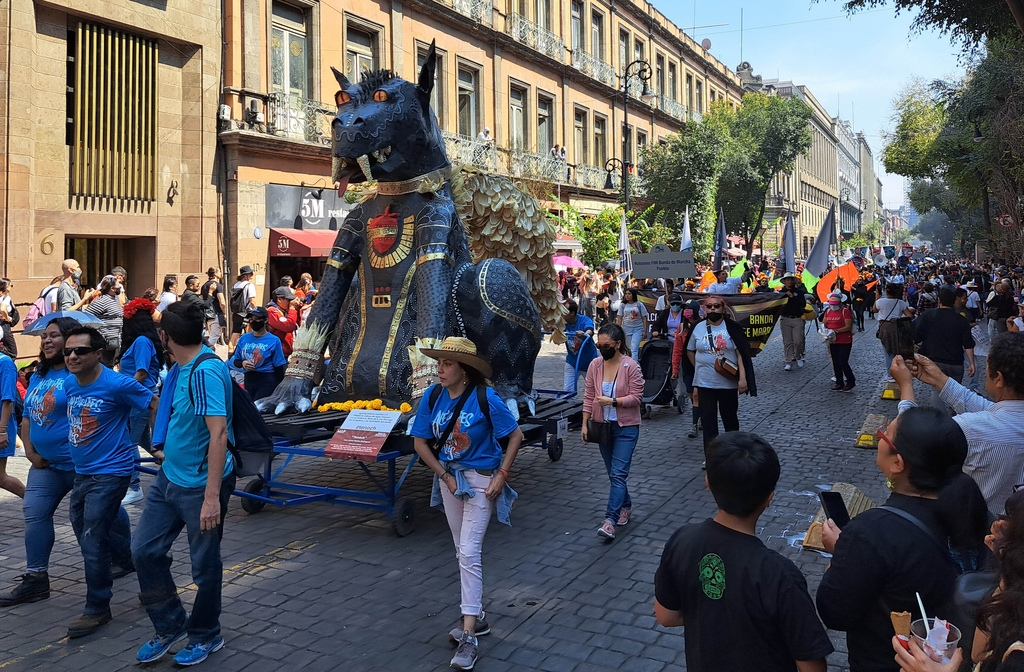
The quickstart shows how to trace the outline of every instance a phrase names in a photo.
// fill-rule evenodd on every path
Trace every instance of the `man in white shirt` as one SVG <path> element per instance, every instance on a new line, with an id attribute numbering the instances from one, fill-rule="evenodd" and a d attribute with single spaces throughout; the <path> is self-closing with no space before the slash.
<path id="1" fill-rule="evenodd" d="M 491 131 L 489 127 L 485 127 L 478 135 L 478 140 L 483 141 L 490 145 L 494 144 L 494 139 L 491 135 Z"/>
<path id="2" fill-rule="evenodd" d="M 729 271 L 726 269 L 715 270 L 716 282 L 710 284 L 707 289 L 707 293 L 716 294 L 736 294 L 740 293 L 741 286 L 748 279 L 750 271 L 748 265 L 746 270 L 741 276 L 733 277 L 729 277 Z"/>
<path id="3" fill-rule="evenodd" d="M 905 276 L 897 269 L 890 277 L 889 282 L 894 284 L 898 284 L 902 285 L 905 284 Z"/>

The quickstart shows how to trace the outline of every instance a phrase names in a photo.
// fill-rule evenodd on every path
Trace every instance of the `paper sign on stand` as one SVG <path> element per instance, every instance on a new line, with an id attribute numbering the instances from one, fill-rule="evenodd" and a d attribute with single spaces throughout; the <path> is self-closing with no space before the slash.
<path id="1" fill-rule="evenodd" d="M 348 415 L 323 452 L 325 457 L 337 459 L 351 459 L 370 462 L 374 461 L 400 417 L 401 412 L 363 410 L 353 410 Z"/>

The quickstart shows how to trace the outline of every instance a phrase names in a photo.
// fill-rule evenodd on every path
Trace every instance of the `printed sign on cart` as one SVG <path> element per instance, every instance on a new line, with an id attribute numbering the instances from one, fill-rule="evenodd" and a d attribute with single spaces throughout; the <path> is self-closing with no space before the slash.
<path id="1" fill-rule="evenodd" d="M 352 410 L 328 444 L 324 452 L 325 457 L 337 459 L 351 459 L 371 462 L 375 461 L 378 454 L 400 417 L 401 412 L 362 410 Z"/>

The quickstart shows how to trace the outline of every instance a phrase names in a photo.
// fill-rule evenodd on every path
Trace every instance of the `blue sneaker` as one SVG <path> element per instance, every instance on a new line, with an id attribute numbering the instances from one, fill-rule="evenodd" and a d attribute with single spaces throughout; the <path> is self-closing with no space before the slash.
<path id="1" fill-rule="evenodd" d="M 187 630 L 183 627 L 181 631 L 174 635 L 160 636 L 158 635 L 143 645 L 137 652 L 137 659 L 139 663 L 149 663 L 157 660 L 167 653 L 171 646 L 187 637 Z"/>
<path id="2" fill-rule="evenodd" d="M 209 642 L 200 644 L 190 644 L 177 653 L 174 657 L 174 662 L 182 666 L 190 666 L 198 664 L 204 661 L 210 654 L 219 650 L 224 646 L 225 642 L 222 636 L 218 636 Z"/>

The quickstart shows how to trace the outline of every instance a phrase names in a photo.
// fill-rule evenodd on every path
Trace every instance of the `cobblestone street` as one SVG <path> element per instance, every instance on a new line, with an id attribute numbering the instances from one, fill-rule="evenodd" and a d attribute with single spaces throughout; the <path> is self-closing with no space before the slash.
<path id="1" fill-rule="evenodd" d="M 523 449 L 516 463 L 512 483 L 520 495 L 510 528 L 492 521 L 484 549 L 485 603 L 493 634 L 481 639 L 480 671 L 541 670 L 556 672 L 613 670 L 650 672 L 685 669 L 683 631 L 658 627 L 653 616 L 653 576 L 665 541 L 680 525 L 701 521 L 714 513 L 714 502 L 703 486 L 701 439 L 686 439 L 689 417 L 666 407 L 644 421 L 629 480 L 635 515 L 613 543 L 603 543 L 596 535 L 609 488 L 597 448 L 581 444 L 575 431 L 566 441 L 562 460 L 553 463 L 540 448 Z M 446 670 L 451 653 L 446 634 L 458 617 L 459 583 L 451 537 L 442 514 L 428 507 L 429 471 L 417 466 L 403 491 L 416 499 L 416 529 L 409 537 L 396 538 L 383 514 L 322 504 L 282 509 L 271 507 L 251 516 L 233 498 L 225 527 L 223 630 L 228 644 L 205 665 L 212 670 L 257 672 L 281 670 Z M 877 502 L 887 493 L 872 451 L 855 447 L 856 434 L 868 413 L 896 414 L 896 402 L 880 400 L 883 354 L 870 321 L 866 332 L 857 334 L 851 362 L 859 384 L 851 394 L 829 392 L 831 368 L 824 346 L 810 332 L 806 368 L 783 372 L 781 335 L 776 332 L 756 363 L 759 397 L 740 397 L 741 428 L 764 436 L 781 455 L 782 475 L 773 504 L 760 520 L 759 538 L 798 563 L 814 592 L 828 561 L 822 554 L 801 550 L 799 543 L 818 506 L 818 490 L 836 481 L 851 482 Z M 113 621 L 92 637 L 71 641 L 64 637 L 68 622 L 81 612 L 85 591 L 81 555 L 69 524 L 66 500 L 57 513 L 57 540 L 51 560 L 51 599 L 0 611 L 0 671 L 103 672 L 134 668 L 136 648 L 153 634 L 140 602 L 134 574 L 114 582 Z M 23 519 L 19 500 L 5 492 L 0 495 L 0 588 L 6 591 L 24 570 Z M 363 486 L 356 464 L 299 457 L 285 472 L 298 482 Z M 546 345 L 538 364 L 537 387 L 561 387 L 563 351 Z M 183 536 L 175 546 L 175 574 L 179 587 L 189 583 L 188 549 Z M 829 669 L 846 670 L 845 637 L 832 632 L 836 650 Z M 11 459 L 8 470 L 23 480 L 29 463 L 20 457 Z M 151 668 L 172 669 L 169 656 Z M 135 524 L 142 503 L 128 507 Z M 183 589 L 185 602 L 191 602 L 194 585 Z"/>

